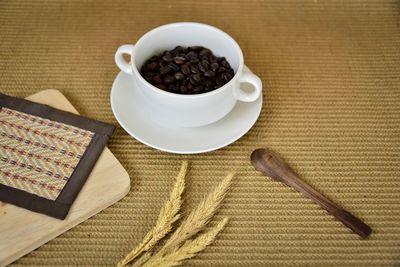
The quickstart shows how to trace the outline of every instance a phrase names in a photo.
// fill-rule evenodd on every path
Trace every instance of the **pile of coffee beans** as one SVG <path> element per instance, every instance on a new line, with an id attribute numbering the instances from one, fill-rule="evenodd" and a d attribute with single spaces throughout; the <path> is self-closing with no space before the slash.
<path id="1" fill-rule="evenodd" d="M 140 72 L 144 79 L 160 89 L 170 92 L 180 94 L 199 94 L 208 92 L 217 89 L 230 81 L 234 75 L 234 72 L 227 60 L 223 57 L 218 57 L 213 54 L 211 50 L 200 46 L 193 46 L 185 48 L 177 45 L 173 50 L 165 51 L 159 55 L 153 56 L 147 60 L 141 68 Z"/>

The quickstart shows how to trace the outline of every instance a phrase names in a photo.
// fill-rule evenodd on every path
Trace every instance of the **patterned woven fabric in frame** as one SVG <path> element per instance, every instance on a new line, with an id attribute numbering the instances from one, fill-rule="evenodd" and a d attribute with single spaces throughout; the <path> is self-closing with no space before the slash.
<path id="1" fill-rule="evenodd" d="M 0 150 L 1 160 L 3 163 L 0 167 L 0 183 L 18 189 L 52 200 L 56 199 L 64 187 L 93 137 L 94 133 L 71 126 L 6 108 L 1 108 L 0 113 Z"/>
<path id="2" fill-rule="evenodd" d="M 19 98 L 9 96 L 0 93 L 0 200 L 29 210 L 41 213 L 60 219 L 65 219 L 73 202 L 80 191 L 115 128 L 114 126 L 103 122 L 91 119 Z"/>

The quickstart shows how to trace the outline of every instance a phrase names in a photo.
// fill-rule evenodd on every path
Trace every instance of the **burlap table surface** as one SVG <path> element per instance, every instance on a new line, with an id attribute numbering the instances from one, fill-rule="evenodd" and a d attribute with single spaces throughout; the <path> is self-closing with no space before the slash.
<path id="1" fill-rule="evenodd" d="M 15 265 L 77 265 L 94 266 L 115 264 L 137 243 L 153 225 L 160 209 L 168 195 L 183 158 L 191 162 L 184 211 L 189 210 L 232 169 L 237 171 L 233 187 L 217 217 L 228 216 L 232 219 L 216 242 L 192 260 L 185 262 L 189 266 L 400 266 L 400 23 L 399 1 L 313 1 L 51 1 L 0 1 L 0 91 L 15 96 L 24 97 L 44 89 L 55 88 L 63 92 L 83 115 L 117 125 L 109 104 L 110 87 L 118 71 L 113 58 L 118 45 L 134 42 L 147 31 L 161 24 L 178 21 L 197 21 L 212 24 L 226 31 L 236 39 L 244 51 L 246 64 L 263 79 L 264 87 L 264 104 L 261 116 L 254 127 L 240 140 L 229 146 L 214 152 L 188 156 L 164 153 L 141 144 L 119 127 L 108 146 L 131 175 L 132 187 L 130 193 L 121 201 L 17 261 Z M 369 240 L 362 240 L 316 205 L 295 191 L 259 174 L 248 162 L 252 150 L 259 147 L 268 147 L 280 153 L 308 183 L 339 204 L 367 222 L 375 230 Z"/>

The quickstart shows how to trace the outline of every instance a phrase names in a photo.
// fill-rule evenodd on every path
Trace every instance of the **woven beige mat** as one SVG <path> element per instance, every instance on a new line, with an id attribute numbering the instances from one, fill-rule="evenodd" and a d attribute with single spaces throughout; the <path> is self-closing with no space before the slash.
<path id="1" fill-rule="evenodd" d="M 114 53 L 119 45 L 137 40 L 143 33 L 158 25 L 176 21 L 199 21 L 215 25 L 232 35 L 243 48 L 246 63 L 264 82 L 264 105 L 261 116 L 253 129 L 237 142 L 223 149 L 206 154 L 185 156 L 164 153 L 147 147 L 132 138 L 119 127 L 111 140 L 110 148 L 132 177 L 132 190 L 123 200 L 17 261 L 17 265 L 44 266 L 83 264 L 87 266 L 112 265 L 122 258 L 145 234 L 152 226 L 164 201 L 168 196 L 182 159 L 190 159 L 191 165 L 188 180 L 185 209 L 189 209 L 230 170 L 238 170 L 233 188 L 218 216 L 229 216 L 232 220 L 215 243 L 195 258 L 185 263 L 189 266 L 398 266 L 400 262 L 400 66 L 399 1 L 393 1 L 199 1 L 10 1 L 2 0 L 0 4 L 0 89 L 3 93 L 23 97 L 46 88 L 56 88 L 62 91 L 83 115 L 116 124 L 109 103 L 110 87 L 118 71 L 113 59 Z M 256 173 L 248 161 L 252 149 L 265 146 L 279 152 L 305 180 L 325 195 L 367 222 L 375 230 L 369 240 L 361 240 L 347 228 L 300 194 Z"/>

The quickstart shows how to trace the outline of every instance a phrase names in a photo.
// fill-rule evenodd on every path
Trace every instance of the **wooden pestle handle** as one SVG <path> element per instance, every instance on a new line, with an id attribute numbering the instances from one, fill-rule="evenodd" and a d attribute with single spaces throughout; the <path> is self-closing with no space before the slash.
<path id="1" fill-rule="evenodd" d="M 293 188 L 302 193 L 318 204 L 323 208 L 333 215 L 345 225 L 363 238 L 367 238 L 371 234 L 372 230 L 368 225 L 347 211 L 339 207 L 331 201 L 315 190 L 299 178 L 291 168 L 282 159 L 266 149 L 256 149 L 251 156 L 251 162 L 256 169 L 264 174 Z"/>

